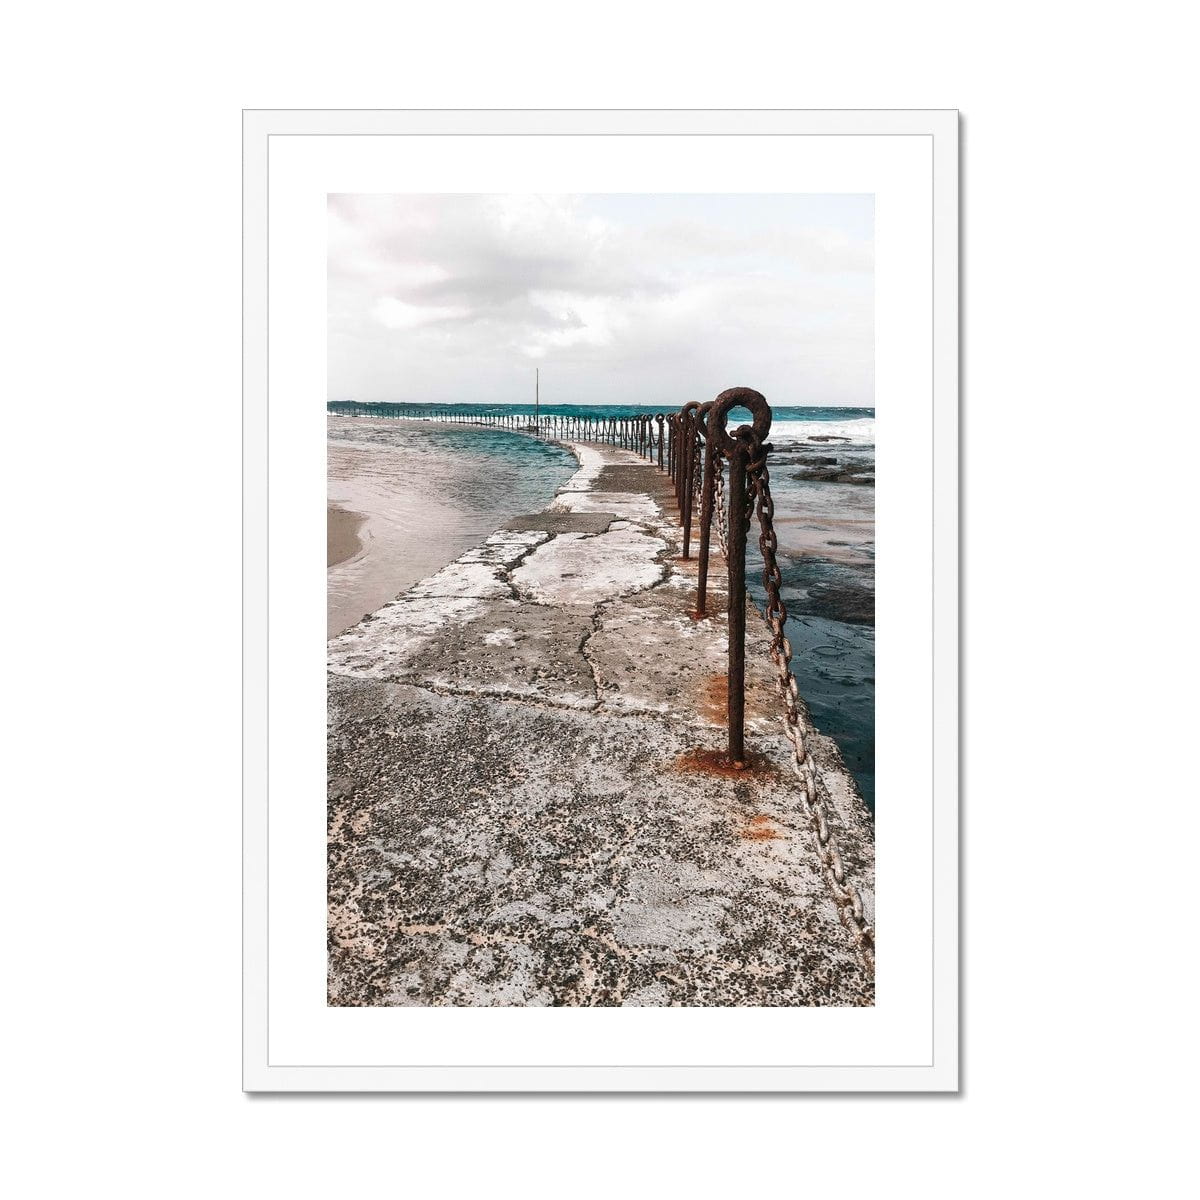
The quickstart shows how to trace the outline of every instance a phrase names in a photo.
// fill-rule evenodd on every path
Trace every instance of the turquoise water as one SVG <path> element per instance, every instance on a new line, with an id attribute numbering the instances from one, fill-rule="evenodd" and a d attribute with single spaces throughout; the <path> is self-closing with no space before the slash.
<path id="1" fill-rule="evenodd" d="M 434 496 L 466 513 L 487 518 L 494 512 L 502 521 L 520 513 L 540 511 L 549 504 L 558 489 L 578 466 L 570 452 L 551 442 L 542 442 L 519 433 L 485 427 L 469 428 L 406 423 L 398 425 L 344 422 L 338 426 L 337 437 L 340 442 L 382 446 L 403 451 L 401 470 L 419 483 L 423 481 Z M 494 530 L 497 522 L 487 525 L 485 536 Z"/>
<path id="2" fill-rule="evenodd" d="M 792 670 L 817 727 L 836 741 L 868 805 L 874 809 L 874 409 L 774 406 L 770 441 L 774 448 L 769 464 L 789 639 L 793 648 Z M 417 472 L 426 460 L 431 481 L 452 465 L 457 503 L 486 525 L 492 514 L 538 510 L 572 470 L 575 461 L 560 448 L 514 433 L 486 428 L 428 428 L 405 421 L 405 446 L 413 452 Z M 413 405 L 370 406 L 380 416 L 534 414 L 534 405 Z M 677 406 L 636 405 L 586 406 L 541 404 L 541 416 L 616 417 L 677 410 Z M 751 593 L 760 604 L 765 599 L 754 528 L 747 566 Z M 368 441 L 392 438 L 385 428 L 363 424 L 338 435 Z M 731 427 L 750 417 L 737 409 L 730 416 Z M 335 402 L 328 406 L 332 413 L 350 408 Z"/>

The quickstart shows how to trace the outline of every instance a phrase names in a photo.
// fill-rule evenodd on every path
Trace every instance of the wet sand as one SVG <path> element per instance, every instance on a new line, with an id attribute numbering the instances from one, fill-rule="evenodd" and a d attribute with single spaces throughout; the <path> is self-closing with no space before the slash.
<path id="1" fill-rule="evenodd" d="M 362 550 L 363 544 L 360 532 L 365 520 L 362 514 L 346 510 L 334 504 L 330 504 L 327 511 L 327 567 L 335 566 L 352 558 Z"/>
<path id="2" fill-rule="evenodd" d="M 784 553 L 793 556 L 803 555 L 855 567 L 872 565 L 874 559 L 874 523 L 872 518 L 838 518 L 820 515 L 779 513 L 777 509 L 775 524 L 780 547 Z"/>
<path id="3" fill-rule="evenodd" d="M 403 469 L 403 452 L 390 447 L 329 444 L 329 482 L 330 546 L 327 581 L 327 637 L 336 636 L 419 580 L 439 570 L 482 537 L 452 507 L 440 502 L 427 490 L 428 482 Z M 349 554 L 333 555 L 334 522 L 339 526 L 339 549 L 347 549 L 346 532 L 350 532 L 355 549 Z"/>

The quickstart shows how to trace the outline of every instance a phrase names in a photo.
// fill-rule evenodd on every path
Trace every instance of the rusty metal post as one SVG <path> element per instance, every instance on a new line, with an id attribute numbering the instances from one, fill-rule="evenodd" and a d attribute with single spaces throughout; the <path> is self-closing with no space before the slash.
<path id="1" fill-rule="evenodd" d="M 728 611 L 728 750 L 731 763 L 735 766 L 744 766 L 745 652 L 746 590 L 745 577 L 746 540 L 749 522 L 749 503 L 746 474 L 749 452 L 746 446 L 737 446 L 730 458 L 728 533 L 729 560 L 728 565 L 729 606 Z"/>
<path id="2" fill-rule="evenodd" d="M 678 511 L 682 514 L 683 496 L 683 479 L 686 468 L 685 458 L 687 447 L 687 418 L 682 413 L 677 417 L 676 428 L 675 473 L 675 491 Z"/>
<path id="3" fill-rule="evenodd" d="M 695 487 L 695 464 L 701 405 L 697 402 L 689 402 L 683 409 L 686 433 L 684 441 L 685 461 L 683 475 L 683 494 L 681 500 L 681 520 L 683 531 L 682 558 L 687 561 L 690 557 L 691 532 L 693 509 L 693 499 Z"/>
<path id="4" fill-rule="evenodd" d="M 706 611 L 707 576 L 710 554 L 711 530 L 715 493 L 715 482 L 714 471 L 718 465 L 714 452 L 715 439 L 709 423 L 714 405 L 710 403 L 702 408 L 704 416 L 704 446 L 699 548 L 698 559 L 698 578 L 696 612 L 697 617 L 705 617 Z"/>
<path id="5" fill-rule="evenodd" d="M 677 483 L 678 505 L 681 523 L 683 525 L 688 501 L 692 466 L 693 426 L 692 411 L 686 405 L 681 414 L 680 423 L 681 430 L 680 449 L 681 456 L 677 472 Z"/>
<path id="6" fill-rule="evenodd" d="M 684 418 L 677 414 L 675 423 L 674 456 L 674 491 L 677 505 L 677 509 L 681 508 L 681 490 L 683 467 L 683 453 L 685 441 Z"/>
<path id="7" fill-rule="evenodd" d="M 679 415 L 675 412 L 671 417 L 671 441 L 670 446 L 672 466 L 671 471 L 672 482 L 677 486 L 679 467 L 680 436 L 681 432 Z"/>
<path id="8" fill-rule="evenodd" d="M 772 419 L 771 409 L 762 394 L 748 388 L 732 388 L 723 392 L 713 401 L 708 413 L 708 436 L 730 462 L 727 521 L 728 625 L 728 744 L 730 763 L 737 768 L 745 765 L 744 727 L 745 699 L 746 544 L 751 512 L 747 475 L 752 445 L 763 449 Z M 731 435 L 725 430 L 727 416 L 735 407 L 744 407 L 752 413 L 753 426 L 742 426 Z"/>

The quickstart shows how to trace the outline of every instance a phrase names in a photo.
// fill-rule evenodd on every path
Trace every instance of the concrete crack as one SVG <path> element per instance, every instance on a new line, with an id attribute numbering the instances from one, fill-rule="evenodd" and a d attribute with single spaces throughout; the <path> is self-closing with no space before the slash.
<path id="1" fill-rule="evenodd" d="M 460 698 L 495 701 L 506 704 L 516 704 L 539 709 L 572 712 L 582 716 L 603 715 L 606 720 L 614 720 L 626 723 L 649 719 L 670 726 L 678 726 L 678 718 L 671 713 L 656 709 L 631 706 L 627 709 L 613 710 L 604 706 L 603 702 L 572 704 L 540 694 L 495 690 L 484 688 L 458 688 L 412 676 L 392 673 L 372 681 L 410 687 L 446 698 Z"/>
<path id="2" fill-rule="evenodd" d="M 596 664 L 587 652 L 588 644 L 593 636 L 600 631 L 604 604 L 596 604 L 593 609 L 590 628 L 584 632 L 578 648 L 578 652 L 588 665 L 592 675 L 595 690 L 596 704 L 597 709 L 601 708 L 604 702 L 602 681 Z"/>
<path id="3" fill-rule="evenodd" d="M 557 534 L 551 531 L 545 540 L 529 545 L 511 562 L 499 564 L 499 577 L 510 590 L 511 598 L 519 602 L 528 599 L 519 590 L 512 579 L 512 575 L 530 556 L 535 551 L 555 540 Z"/>

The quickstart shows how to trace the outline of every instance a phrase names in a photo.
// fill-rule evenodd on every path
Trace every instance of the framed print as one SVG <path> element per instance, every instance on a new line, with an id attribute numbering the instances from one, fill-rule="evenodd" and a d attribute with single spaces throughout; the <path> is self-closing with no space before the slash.
<path id="1" fill-rule="evenodd" d="M 955 111 L 253 111 L 244 113 L 245 778 L 244 1087 L 250 1091 L 950 1091 L 958 1088 L 957 725 L 958 131 Z"/>

